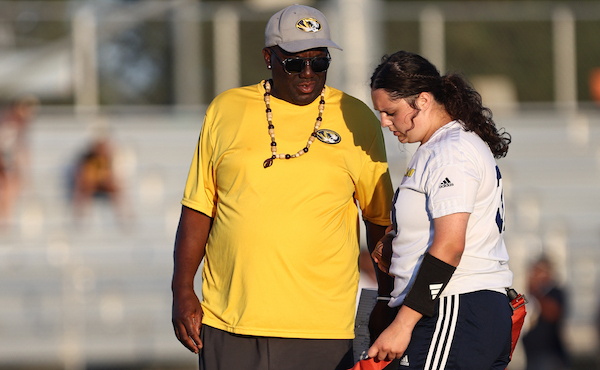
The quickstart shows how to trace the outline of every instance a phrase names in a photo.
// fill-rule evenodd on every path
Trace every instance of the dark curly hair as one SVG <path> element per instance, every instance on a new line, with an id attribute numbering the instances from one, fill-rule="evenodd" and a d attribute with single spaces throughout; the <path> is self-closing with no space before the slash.
<path id="1" fill-rule="evenodd" d="M 441 76 L 436 67 L 427 60 L 417 54 L 404 51 L 399 51 L 391 55 L 384 55 L 381 63 L 375 70 L 371 78 L 371 90 L 384 89 L 393 100 L 404 98 L 412 108 L 417 109 L 416 98 L 421 92 L 430 92 L 436 101 L 444 106 L 447 113 L 455 120 L 459 120 L 467 131 L 475 132 L 478 136 L 488 144 L 495 158 L 501 158 L 506 156 L 512 136 L 503 129 L 498 130 L 492 118 L 492 113 L 490 109 L 483 106 L 481 96 L 467 81 L 463 76 L 454 73 Z"/>

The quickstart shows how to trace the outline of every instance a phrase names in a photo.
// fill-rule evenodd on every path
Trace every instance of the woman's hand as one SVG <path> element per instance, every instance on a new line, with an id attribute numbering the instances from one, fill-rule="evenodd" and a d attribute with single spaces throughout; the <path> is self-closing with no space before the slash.
<path id="1" fill-rule="evenodd" d="M 407 347 L 410 342 L 412 331 L 392 324 L 380 335 L 368 351 L 368 356 L 375 359 L 377 361 L 389 361 L 401 358 Z"/>
<path id="2" fill-rule="evenodd" d="M 418 321 L 422 318 L 421 314 L 406 306 L 402 306 L 396 317 L 392 323 L 375 341 L 368 351 L 368 356 L 378 361 L 387 361 L 401 358 L 409 345 L 412 335 L 413 330 Z"/>

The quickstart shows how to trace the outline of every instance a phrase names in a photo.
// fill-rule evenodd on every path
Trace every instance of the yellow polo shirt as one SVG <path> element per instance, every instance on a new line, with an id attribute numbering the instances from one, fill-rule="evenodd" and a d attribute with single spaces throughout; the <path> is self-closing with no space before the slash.
<path id="1" fill-rule="evenodd" d="M 308 153 L 293 159 L 276 159 L 271 167 L 263 168 L 263 162 L 271 156 L 263 83 L 230 90 L 219 95 L 208 108 L 186 185 L 182 204 L 212 217 L 214 221 L 206 247 L 202 292 L 203 324 L 238 334 L 276 337 L 341 339 L 354 337 L 354 314 L 358 277 L 358 202 L 364 218 L 375 224 L 388 226 L 392 193 L 382 133 L 377 119 L 369 108 L 359 100 L 330 87 L 326 87 L 325 102 L 320 136 L 326 142 L 315 140 Z M 305 147 L 318 115 L 319 98 L 307 106 L 299 106 L 271 97 L 271 103 L 278 153 L 295 153 Z"/>

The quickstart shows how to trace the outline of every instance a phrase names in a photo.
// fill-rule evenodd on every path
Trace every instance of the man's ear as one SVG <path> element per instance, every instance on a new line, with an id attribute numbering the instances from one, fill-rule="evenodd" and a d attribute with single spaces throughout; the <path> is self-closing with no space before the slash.
<path id="1" fill-rule="evenodd" d="M 271 54 L 272 52 L 270 48 L 266 47 L 262 49 L 262 51 L 265 63 L 268 69 L 271 69 Z"/>

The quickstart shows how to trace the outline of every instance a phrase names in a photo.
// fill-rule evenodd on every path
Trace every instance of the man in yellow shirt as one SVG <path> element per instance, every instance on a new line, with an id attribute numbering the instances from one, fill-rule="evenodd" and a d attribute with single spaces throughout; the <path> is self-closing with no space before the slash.
<path id="1" fill-rule="evenodd" d="M 358 205 L 365 221 L 370 248 L 383 236 L 389 220 L 392 191 L 381 129 L 372 111 L 363 102 L 324 84 L 330 61 L 328 47 L 339 48 L 330 38 L 328 22 L 320 11 L 310 7 L 294 4 L 275 14 L 267 24 L 263 56 L 272 78 L 255 85 L 232 89 L 219 95 L 208 107 L 184 192 L 182 212 L 175 243 L 173 283 L 173 325 L 178 338 L 189 350 L 200 354 L 200 369 L 346 369 L 353 366 L 352 344 L 356 295 L 359 275 Z M 203 258 L 201 303 L 194 291 L 194 277 Z M 388 295 L 394 282 L 383 273 L 380 277 L 380 294 Z"/>

